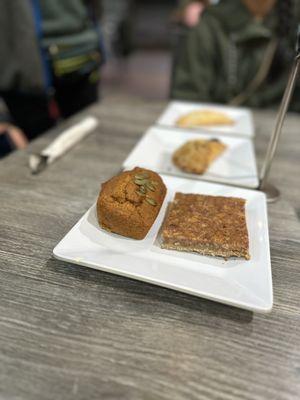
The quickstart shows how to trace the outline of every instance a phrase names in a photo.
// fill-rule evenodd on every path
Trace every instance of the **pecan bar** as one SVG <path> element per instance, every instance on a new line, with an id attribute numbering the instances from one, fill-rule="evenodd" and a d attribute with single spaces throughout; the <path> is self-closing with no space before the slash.
<path id="1" fill-rule="evenodd" d="M 162 230 L 162 248 L 181 251 L 196 252 L 204 255 L 224 257 L 226 259 L 230 257 L 238 257 L 250 259 L 249 250 L 249 243 L 245 212 L 245 200 L 240 198 L 191 194 L 176 193 L 174 200 L 171 204 Z"/>

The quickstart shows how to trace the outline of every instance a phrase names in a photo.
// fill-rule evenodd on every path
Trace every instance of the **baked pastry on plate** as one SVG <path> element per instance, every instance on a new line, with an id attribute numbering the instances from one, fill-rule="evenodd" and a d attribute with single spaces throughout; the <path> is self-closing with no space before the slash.
<path id="1" fill-rule="evenodd" d="M 203 110 L 198 110 L 192 111 L 182 116 L 176 121 L 176 125 L 183 128 L 190 128 L 202 126 L 226 125 L 234 125 L 234 120 L 224 113 L 219 111 L 206 109 L 201 109 Z"/>
<path id="2" fill-rule="evenodd" d="M 224 257 L 226 259 L 230 257 L 237 257 L 250 259 L 249 250 L 249 243 L 245 212 L 245 200 L 240 198 L 191 194 L 176 193 L 174 200 L 171 204 L 163 225 L 162 234 L 162 248 L 181 251 L 196 252 L 204 255 Z"/>
<path id="3" fill-rule="evenodd" d="M 132 170 L 123 172 L 102 184 L 101 190 L 97 202 L 97 213 L 99 225 L 104 229 L 133 239 L 143 239 L 147 234 L 154 222 L 159 212 L 164 200 L 166 193 L 166 187 L 158 174 L 152 171 L 137 167 Z"/>
<path id="4" fill-rule="evenodd" d="M 174 152 L 172 159 L 174 164 L 183 171 L 185 172 L 197 174 L 203 174 L 214 160 L 222 154 L 226 148 L 226 145 L 221 142 L 217 139 L 206 140 L 204 139 L 195 140 L 189 141 L 185 143 Z"/>

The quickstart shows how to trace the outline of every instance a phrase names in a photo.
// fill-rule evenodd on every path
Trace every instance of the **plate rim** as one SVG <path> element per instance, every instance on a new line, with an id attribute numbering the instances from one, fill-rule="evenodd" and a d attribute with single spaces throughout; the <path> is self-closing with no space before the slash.
<path id="1" fill-rule="evenodd" d="M 255 130 L 253 114 L 251 108 L 245 107 L 239 107 L 218 103 L 200 102 L 196 102 L 181 100 L 177 100 L 175 99 L 168 102 L 168 103 L 155 121 L 155 125 L 162 126 L 168 129 L 182 129 L 174 124 L 168 124 L 163 121 L 169 110 L 173 107 L 178 105 L 182 105 L 186 106 L 189 105 L 192 107 L 213 107 L 230 110 L 240 111 L 245 113 L 249 119 L 247 126 L 248 131 L 246 133 L 242 133 L 237 131 L 226 132 L 222 133 L 218 132 L 218 130 L 210 129 L 212 133 L 213 132 L 218 135 L 244 137 L 248 138 L 252 140 L 255 138 Z M 205 129 L 205 127 L 195 127 L 193 128 L 187 128 L 192 132 L 198 132 L 201 130 Z"/>
<path id="2" fill-rule="evenodd" d="M 235 301 L 222 296 L 210 295 L 207 293 L 193 291 L 193 289 L 186 288 L 182 286 L 170 283 L 152 279 L 146 275 L 120 271 L 118 267 L 114 268 L 102 263 L 97 264 L 89 261 L 80 260 L 76 260 L 66 256 L 61 255 L 60 248 L 68 235 L 70 235 L 81 223 L 95 205 L 95 202 L 89 208 L 69 230 L 57 244 L 53 250 L 53 255 L 56 259 L 68 262 L 77 265 L 81 265 L 90 268 L 136 280 L 163 287 L 198 297 L 246 310 L 259 313 L 268 313 L 272 311 L 273 305 L 273 284 L 270 251 L 270 247 L 268 246 L 267 253 L 267 258 L 268 264 L 266 267 L 268 270 L 268 287 L 269 297 L 264 306 L 250 306 L 246 303 L 242 301 Z M 268 245 L 269 239 L 268 218 L 266 198 L 265 194 L 251 189 L 244 189 L 243 187 L 242 191 L 256 192 L 261 198 L 263 206 L 263 214 L 265 219 L 266 227 L 265 233 Z M 206 182 L 201 182 L 207 185 L 226 187 L 225 185 Z M 180 179 L 187 180 L 186 178 L 176 177 L 174 179 Z M 228 186 L 229 188 L 236 189 L 236 188 Z"/>
<path id="3" fill-rule="evenodd" d="M 127 164 L 129 159 L 132 155 L 138 148 L 145 141 L 148 136 L 155 135 L 151 132 L 157 129 L 164 130 L 168 132 L 172 131 L 190 134 L 200 135 L 207 136 L 214 136 L 214 133 L 203 130 L 192 133 L 190 131 L 184 132 L 187 130 L 180 128 L 175 129 L 171 128 L 166 129 L 166 126 L 160 125 L 152 125 L 144 132 L 126 157 L 122 163 L 122 168 L 125 169 L 132 168 L 136 165 L 131 164 Z M 246 141 L 250 146 L 250 151 L 253 159 L 254 165 L 254 169 L 253 182 L 255 179 L 255 184 L 244 184 L 247 188 L 251 189 L 255 189 L 258 185 L 259 181 L 257 163 L 254 144 L 250 137 L 244 136 L 230 136 L 226 135 L 227 139 L 235 141 Z M 244 185 L 241 182 L 237 183 L 231 182 L 229 177 L 219 181 L 217 180 L 206 178 L 202 176 L 185 176 L 184 173 L 170 173 L 166 171 L 155 171 L 160 174 L 178 177 L 185 179 L 189 179 L 198 181 L 202 181 L 219 184 L 227 185 L 231 185 L 236 187 Z M 154 167 L 152 167 L 144 167 L 150 169 Z"/>

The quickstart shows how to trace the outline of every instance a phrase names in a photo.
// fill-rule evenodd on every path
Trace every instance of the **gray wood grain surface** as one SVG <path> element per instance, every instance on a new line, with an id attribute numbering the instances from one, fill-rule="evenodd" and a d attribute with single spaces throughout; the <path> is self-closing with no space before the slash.
<path id="1" fill-rule="evenodd" d="M 93 202 L 98 192 L 100 183 L 115 173 L 144 130 L 156 120 L 164 105 L 142 102 L 120 97 L 95 106 L 34 142 L 27 151 L 15 153 L 0 163 L 0 399 L 32 399 L 36 400 L 61 399 L 137 399 L 156 400 L 191 399 L 281 400 L 300 399 L 300 227 L 298 218 L 300 207 L 300 116 L 290 115 L 286 121 L 284 132 L 272 171 L 272 181 L 283 191 L 281 201 L 269 206 L 269 218 L 274 294 L 274 309 L 270 315 L 255 314 L 162 288 L 55 260 L 52 256 L 52 249 Z M 54 138 L 62 129 L 88 113 L 97 115 L 101 122 L 97 130 L 64 157 L 38 176 L 31 176 L 27 167 L 28 152 L 39 151 Z M 255 112 L 255 121 L 257 128 L 256 149 L 260 165 L 276 113 L 270 111 Z"/>

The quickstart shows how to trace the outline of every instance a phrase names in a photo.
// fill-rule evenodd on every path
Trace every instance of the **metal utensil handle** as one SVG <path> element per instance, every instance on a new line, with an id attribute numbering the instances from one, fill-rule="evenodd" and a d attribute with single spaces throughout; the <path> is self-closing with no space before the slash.
<path id="1" fill-rule="evenodd" d="M 299 30 L 298 33 L 298 39 L 296 51 L 297 51 L 296 55 L 286 88 L 284 94 L 277 117 L 275 127 L 270 140 L 265 159 L 264 163 L 261 170 L 260 177 L 260 181 L 258 189 L 261 190 L 265 187 L 270 170 L 271 166 L 277 147 L 278 143 L 282 130 L 283 123 L 286 115 L 287 111 L 294 89 L 299 69 L 300 60 L 299 47 Z"/>

